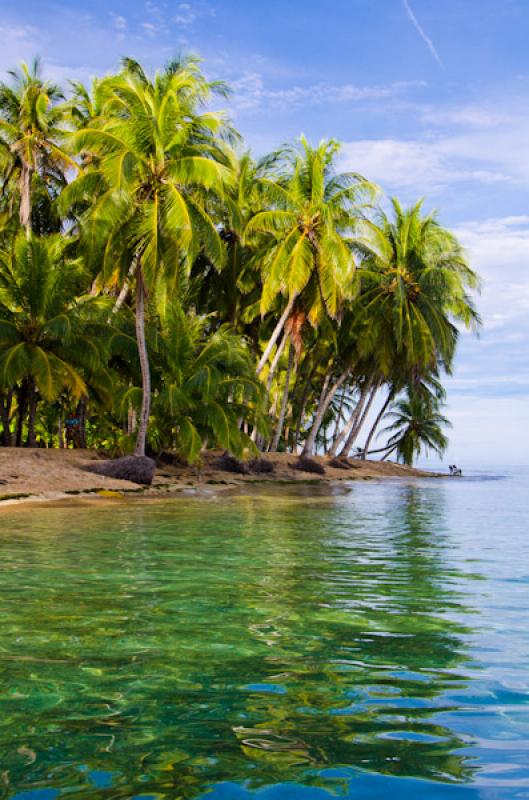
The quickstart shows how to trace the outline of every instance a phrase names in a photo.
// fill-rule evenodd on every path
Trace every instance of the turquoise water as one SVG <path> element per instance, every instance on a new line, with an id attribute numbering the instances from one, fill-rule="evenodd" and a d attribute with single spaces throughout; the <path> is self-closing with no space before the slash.
<path id="1" fill-rule="evenodd" d="M 497 800 L 529 797 L 529 474 L 516 477 L 356 483 L 332 495 L 310 488 L 246 496 L 124 505 L 108 499 L 94 506 L 28 507 L 0 515 L 0 798 L 51 800 L 58 798 L 207 798 L 213 800 L 327 800 L 334 798 L 449 798 Z"/>

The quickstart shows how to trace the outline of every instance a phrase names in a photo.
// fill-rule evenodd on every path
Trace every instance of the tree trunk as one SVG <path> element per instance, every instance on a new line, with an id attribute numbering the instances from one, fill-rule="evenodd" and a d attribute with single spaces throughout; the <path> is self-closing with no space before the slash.
<path id="1" fill-rule="evenodd" d="M 389 393 L 372 426 L 367 437 L 364 447 L 362 455 L 362 460 L 366 459 L 370 445 L 377 428 L 387 409 L 394 395 L 394 391 L 390 389 Z"/>
<path id="2" fill-rule="evenodd" d="M 395 449 L 396 445 L 387 445 L 381 448 L 377 448 L 373 450 L 369 450 L 366 455 L 371 455 L 376 454 L 385 453 L 386 451 Z"/>
<path id="3" fill-rule="evenodd" d="M 346 395 L 347 391 L 347 387 L 343 386 L 340 399 L 340 402 L 336 419 L 333 437 L 332 442 L 339 433 L 340 427 L 343 417 L 343 409 Z"/>
<path id="4" fill-rule="evenodd" d="M 31 189 L 32 176 L 33 170 L 23 157 L 20 178 L 20 200 L 19 217 L 21 226 L 25 229 L 27 238 L 31 235 L 32 227 Z"/>
<path id="5" fill-rule="evenodd" d="M 291 375 L 295 356 L 295 349 L 291 340 L 289 348 L 289 355 L 284 388 L 279 416 L 275 434 L 270 448 L 272 452 L 276 452 L 279 444 L 284 423 L 288 401 Z"/>
<path id="6" fill-rule="evenodd" d="M 86 423 L 88 396 L 83 396 L 78 403 L 76 411 L 76 415 L 79 420 L 79 447 L 84 449 L 87 445 L 86 434 Z"/>
<path id="7" fill-rule="evenodd" d="M 293 308 L 297 296 L 295 295 L 290 298 L 274 330 L 256 369 L 256 376 L 259 376 L 267 362 L 274 346 L 283 329 L 286 322 Z"/>
<path id="8" fill-rule="evenodd" d="M 135 408 L 131 404 L 128 408 L 127 419 L 127 434 L 132 435 L 136 431 L 137 425 L 137 413 Z"/>
<path id="9" fill-rule="evenodd" d="M 341 455 L 348 455 L 359 433 L 363 426 L 375 397 L 380 385 L 380 381 L 376 381 L 370 392 L 361 415 L 350 434 L 341 452 Z"/>
<path id="10" fill-rule="evenodd" d="M 7 447 L 11 446 L 12 442 L 11 429 L 10 431 L 11 412 L 13 393 L 13 389 L 9 389 L 2 397 L 1 409 L 2 427 L 2 444 Z"/>
<path id="11" fill-rule="evenodd" d="M 355 408 L 346 424 L 339 433 L 335 437 L 329 452 L 329 455 L 335 457 L 339 448 L 352 431 L 362 411 L 370 385 L 370 381 L 366 380 L 363 385 Z"/>
<path id="12" fill-rule="evenodd" d="M 383 461 L 387 460 L 388 457 L 397 449 L 398 445 L 396 445 L 388 451 L 380 460 Z"/>
<path id="13" fill-rule="evenodd" d="M 336 393 L 347 378 L 350 372 L 350 366 L 342 372 L 329 391 L 327 391 L 330 378 L 330 374 L 326 377 L 320 398 L 315 419 L 303 450 L 303 455 L 311 455 L 313 452 L 317 436 L 325 415 Z"/>
<path id="14" fill-rule="evenodd" d="M 28 430 L 27 437 L 27 448 L 34 448 L 36 445 L 36 436 L 35 429 L 36 415 L 39 397 L 38 393 L 36 389 L 34 379 L 30 379 L 28 391 L 29 401 Z"/>
<path id="15" fill-rule="evenodd" d="M 309 399 L 311 382 L 320 360 L 317 360 L 310 372 L 305 383 L 301 399 L 300 412 L 298 419 L 294 436 L 293 447 L 293 451 L 297 448 L 306 408 Z"/>
<path id="16" fill-rule="evenodd" d="M 16 431 L 15 447 L 22 447 L 23 426 L 27 410 L 28 392 L 28 380 L 24 378 L 18 391 L 18 415 Z"/>
<path id="17" fill-rule="evenodd" d="M 298 444 L 306 408 L 308 402 L 309 396 L 309 391 L 310 383 L 311 382 L 307 381 L 302 398 L 301 406 L 299 415 L 294 434 L 293 439 L 292 451 L 295 452 L 297 451 Z"/>
<path id="18" fill-rule="evenodd" d="M 150 412 L 151 392 L 151 382 L 149 362 L 145 336 L 145 288 L 143 272 L 140 262 L 138 262 L 136 288 L 136 334 L 142 379 L 142 401 L 138 431 L 134 455 L 139 456 L 145 456 L 145 446 Z"/>
<path id="19" fill-rule="evenodd" d="M 288 339 L 288 335 L 284 334 L 282 339 L 277 349 L 268 374 L 267 379 L 266 387 L 268 392 L 270 392 L 273 380 L 274 375 Z"/>
<path id="20" fill-rule="evenodd" d="M 64 441 L 64 435 L 63 418 L 62 409 L 59 413 L 58 422 L 58 445 L 59 449 L 64 449 L 65 444 Z"/>
<path id="21" fill-rule="evenodd" d="M 325 375 L 323 385 L 320 394 L 316 411 L 316 415 L 306 440 L 302 451 L 302 455 L 311 455 L 314 446 L 317 433 L 321 424 L 324 412 L 322 414 L 322 409 L 324 409 L 324 401 L 326 397 L 331 375 L 330 368 Z"/>
<path id="22" fill-rule="evenodd" d="M 134 276 L 138 267 L 139 259 L 138 255 L 135 255 L 132 260 L 128 272 L 116 301 L 112 309 L 112 315 L 118 313 L 125 301 L 129 293 L 130 287 L 130 282 Z"/>

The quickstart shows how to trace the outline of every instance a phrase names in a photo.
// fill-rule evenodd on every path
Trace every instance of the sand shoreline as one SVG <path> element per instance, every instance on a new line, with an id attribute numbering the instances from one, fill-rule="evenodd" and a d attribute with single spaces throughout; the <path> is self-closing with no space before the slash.
<path id="1" fill-rule="evenodd" d="M 325 474 L 320 476 L 292 469 L 296 457 L 290 454 L 267 454 L 266 458 L 274 463 L 274 473 L 264 475 L 241 475 L 219 470 L 215 463 L 219 453 L 206 453 L 200 467 L 160 464 L 151 487 L 142 487 L 130 482 L 97 475 L 85 470 L 86 466 L 105 457 L 96 451 L 7 448 L 0 448 L 0 509 L 33 503 L 60 504 L 73 500 L 131 500 L 197 496 L 236 492 L 239 487 L 248 492 L 252 485 L 274 485 L 305 484 L 332 485 L 350 481 L 395 478 L 446 477 L 437 473 L 407 467 L 391 462 L 369 461 L 355 461 L 350 469 L 344 470 L 330 467 L 326 458 L 320 456 L 316 459 L 325 466 Z"/>

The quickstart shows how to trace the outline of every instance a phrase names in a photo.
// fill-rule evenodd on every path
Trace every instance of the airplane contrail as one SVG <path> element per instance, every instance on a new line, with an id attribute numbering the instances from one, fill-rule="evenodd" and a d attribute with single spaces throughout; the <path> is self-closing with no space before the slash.
<path id="1" fill-rule="evenodd" d="M 442 69 L 444 66 L 438 53 L 432 41 L 421 26 L 407 0 L 402 0 L 403 5 L 408 17 L 427 46 L 431 54 Z"/>

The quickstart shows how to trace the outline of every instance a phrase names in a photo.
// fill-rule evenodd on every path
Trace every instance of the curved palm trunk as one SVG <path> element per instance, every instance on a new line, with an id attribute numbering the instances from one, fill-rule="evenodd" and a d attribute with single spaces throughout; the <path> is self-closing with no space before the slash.
<path id="1" fill-rule="evenodd" d="M 308 401 L 309 397 L 310 381 L 310 377 L 304 388 L 303 395 L 302 395 L 300 412 L 297 421 L 293 439 L 293 452 L 295 452 L 297 448 L 298 444 L 306 408 Z"/>
<path id="2" fill-rule="evenodd" d="M 317 434 L 321 425 L 325 411 L 325 400 L 327 393 L 331 375 L 330 369 L 326 374 L 318 402 L 315 418 L 312 425 L 302 451 L 302 455 L 307 455 L 312 454 Z"/>
<path id="3" fill-rule="evenodd" d="M 387 459 L 398 447 L 398 445 L 396 445 L 390 449 L 380 460 L 383 461 L 387 460 Z"/>
<path id="4" fill-rule="evenodd" d="M 392 451 L 395 449 L 396 445 L 387 445 L 381 448 L 377 448 L 373 450 L 369 450 L 366 455 L 370 455 L 384 453 L 389 450 Z"/>
<path id="5" fill-rule="evenodd" d="M 269 375 L 268 373 L 266 387 L 268 392 L 270 392 L 274 376 L 280 359 L 282 355 L 285 348 L 288 337 L 285 333 L 278 347 L 270 368 Z"/>
<path id="6" fill-rule="evenodd" d="M 291 375 L 294 363 L 295 351 L 294 345 L 290 341 L 288 364 L 286 373 L 285 384 L 283 392 L 279 417 L 275 433 L 270 449 L 273 452 L 277 451 L 283 428 L 286 412 L 288 402 L 290 382 Z"/>
<path id="7" fill-rule="evenodd" d="M 342 422 L 343 414 L 343 410 L 347 388 L 345 385 L 342 389 L 338 411 L 335 423 L 334 432 L 333 437 L 331 441 L 334 442 L 334 438 L 339 434 L 340 426 Z"/>
<path id="8" fill-rule="evenodd" d="M 377 428 L 387 409 L 394 395 L 393 390 L 390 390 L 387 397 L 376 418 L 370 430 L 366 440 L 362 454 L 362 460 L 365 460 L 368 454 L 369 448 L 370 445 Z"/>
<path id="9" fill-rule="evenodd" d="M 361 415 L 349 436 L 341 452 L 341 455 L 348 455 L 358 436 L 363 426 L 375 397 L 380 385 L 380 381 L 377 381 L 370 392 Z"/>
<path id="10" fill-rule="evenodd" d="M 289 336 L 284 335 L 277 349 L 267 377 L 266 388 L 268 393 L 270 393 L 274 376 L 280 359 L 283 353 L 288 337 Z M 263 443 L 258 437 L 257 425 L 254 425 L 251 435 L 251 440 L 256 443 L 260 450 Z M 269 412 L 271 417 L 273 415 L 275 408 L 274 404 Z"/>
<path id="11" fill-rule="evenodd" d="M 316 415 L 310 432 L 305 444 L 303 451 L 303 455 L 311 455 L 314 449 L 317 436 L 321 427 L 325 414 L 328 410 L 329 406 L 337 392 L 347 378 L 350 372 L 350 366 L 342 372 L 329 391 L 327 391 L 330 378 L 330 374 L 326 377 L 320 398 Z M 328 446 L 325 444 L 325 451 Z"/>
<path id="12" fill-rule="evenodd" d="M 256 376 L 259 376 L 267 362 L 274 346 L 283 329 L 286 322 L 293 308 L 296 298 L 295 294 L 294 296 L 290 298 L 277 324 L 276 325 L 268 343 L 256 369 Z"/>
<path id="13" fill-rule="evenodd" d="M 294 435 L 293 444 L 293 451 L 295 451 L 298 445 L 300 435 L 306 408 L 309 400 L 311 382 L 315 372 L 319 364 L 319 358 L 315 363 L 310 371 L 304 386 L 300 404 L 300 409 Z"/>
<path id="14" fill-rule="evenodd" d="M 125 301 L 129 293 L 130 287 L 130 283 L 136 272 L 138 265 L 139 259 L 138 255 L 135 255 L 128 270 L 127 275 L 123 283 L 121 290 L 112 309 L 112 313 L 113 315 L 119 312 Z"/>
<path id="15" fill-rule="evenodd" d="M 332 445 L 329 451 L 329 456 L 336 456 L 339 448 L 349 435 L 355 426 L 364 406 L 371 383 L 367 380 L 362 387 L 358 401 L 354 410 L 345 426 L 342 429 L 335 437 Z"/>
<path id="16" fill-rule="evenodd" d="M 139 456 L 145 456 L 146 437 L 150 413 L 151 395 L 151 380 L 149 362 L 145 336 L 145 286 L 143 272 L 140 264 L 138 264 L 136 286 L 136 335 L 142 379 L 142 400 L 140 417 L 134 455 Z"/>

